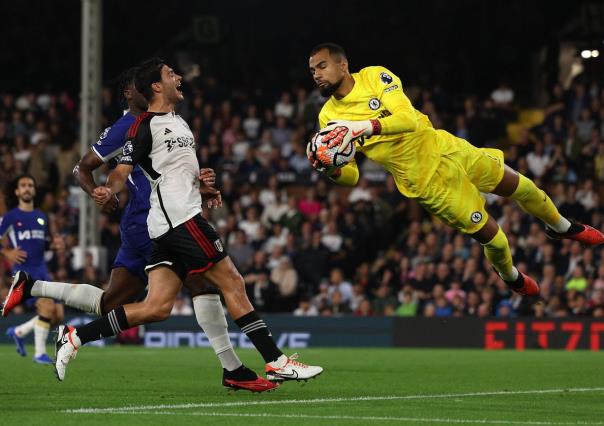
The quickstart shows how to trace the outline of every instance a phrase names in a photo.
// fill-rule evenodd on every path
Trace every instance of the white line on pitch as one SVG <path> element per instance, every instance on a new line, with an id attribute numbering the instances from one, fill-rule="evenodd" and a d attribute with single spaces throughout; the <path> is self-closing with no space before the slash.
<path id="1" fill-rule="evenodd" d="M 584 425 L 604 425 L 604 422 L 585 422 L 581 421 L 575 422 L 528 421 L 477 419 L 435 418 L 402 417 L 388 416 L 357 416 L 335 415 L 317 415 L 297 414 L 243 413 L 198 412 L 190 412 L 150 411 L 122 411 L 111 414 L 150 415 L 187 416 L 220 417 L 237 417 L 260 418 L 276 418 L 299 419 L 328 420 L 343 420 L 374 421 L 378 422 L 385 421 L 391 422 L 393 421 L 410 422 L 433 423 L 462 424 L 494 424 L 517 425 L 546 426 L 554 426 L 571 425 L 575 426 Z"/>
<path id="2" fill-rule="evenodd" d="M 535 394 L 597 392 L 604 391 L 604 387 L 594 387 L 592 388 L 579 388 L 503 391 L 495 391 L 449 394 L 432 394 L 377 396 L 347 397 L 306 399 L 273 400 L 251 401 L 244 401 L 221 403 L 202 403 L 170 404 L 100 408 L 85 408 L 61 410 L 61 412 L 74 413 L 106 413 L 132 411 L 175 409 L 208 408 L 214 408 L 244 406 L 282 405 L 289 404 L 319 404 L 345 402 L 368 401 L 404 400 L 449 398 L 512 395 Z"/>

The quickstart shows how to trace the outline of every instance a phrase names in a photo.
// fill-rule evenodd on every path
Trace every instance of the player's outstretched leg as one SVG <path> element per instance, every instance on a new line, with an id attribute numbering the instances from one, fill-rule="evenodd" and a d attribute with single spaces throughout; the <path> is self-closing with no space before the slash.
<path id="1" fill-rule="evenodd" d="M 278 387 L 278 385 L 258 376 L 255 372 L 244 365 L 234 351 L 228 333 L 228 325 L 224 313 L 223 307 L 218 294 L 200 294 L 192 298 L 195 313 L 198 323 L 206 335 L 222 366 L 223 370 L 223 374 L 222 385 L 230 389 L 239 390 L 248 390 L 252 392 L 260 392 L 269 391 Z"/>
<path id="2" fill-rule="evenodd" d="M 220 289 L 225 298 L 230 315 L 260 353 L 266 362 L 265 371 L 268 380 L 274 381 L 295 380 L 305 380 L 321 375 L 323 367 L 306 365 L 296 361 L 298 355 L 287 357 L 277 346 L 266 324 L 255 311 L 247 296 L 243 279 L 229 257 L 227 256 L 203 274 L 208 279 Z"/>
<path id="3" fill-rule="evenodd" d="M 470 235 L 482 244 L 485 256 L 490 262 L 503 280 L 512 290 L 522 295 L 535 296 L 539 296 L 539 287 L 535 280 L 519 271 L 514 267 L 511 252 L 507 238 L 494 219 L 489 216 L 485 225 L 477 233 Z"/>
<path id="4" fill-rule="evenodd" d="M 499 193 L 497 189 L 494 192 L 499 195 L 507 196 L 515 201 L 526 212 L 538 218 L 546 224 L 546 234 L 549 238 L 556 239 L 570 239 L 578 241 L 590 246 L 595 246 L 604 243 L 604 234 L 598 230 L 586 224 L 573 223 L 561 215 L 552 201 L 546 193 L 535 185 L 533 181 L 518 173 L 512 171 L 507 167 L 500 186 L 508 184 L 512 188 L 516 188 L 510 193 Z M 517 179 L 517 185 L 513 185 Z"/>

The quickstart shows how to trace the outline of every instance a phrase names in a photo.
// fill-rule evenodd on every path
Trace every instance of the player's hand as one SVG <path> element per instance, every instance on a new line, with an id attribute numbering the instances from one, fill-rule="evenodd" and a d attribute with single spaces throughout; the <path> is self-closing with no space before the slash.
<path id="1" fill-rule="evenodd" d="M 99 186 L 93 190 L 93 195 L 92 193 L 93 198 L 98 206 L 103 206 L 110 201 L 113 195 L 112 190 L 108 187 L 103 186 Z"/>
<path id="2" fill-rule="evenodd" d="M 314 154 L 311 149 L 311 144 L 314 143 L 314 139 L 320 134 L 316 133 L 307 145 L 306 150 L 307 157 L 313 168 L 319 172 L 324 174 L 330 177 L 338 177 L 334 175 L 339 175 L 341 169 L 334 167 L 328 168 L 322 165 L 322 163 L 318 160 Z"/>
<path id="3" fill-rule="evenodd" d="M 353 121 L 341 120 L 335 120 L 328 123 L 326 127 L 320 130 L 320 135 L 327 139 L 333 140 L 339 144 L 338 152 L 340 153 L 346 150 L 348 146 L 348 144 L 353 142 L 357 139 L 364 136 L 370 136 L 375 133 L 379 133 L 379 122 L 375 120 Z"/>
<path id="4" fill-rule="evenodd" d="M 222 200 L 220 191 L 219 191 L 212 187 L 202 187 L 201 190 L 202 200 L 205 201 L 207 208 L 214 209 L 218 208 L 222 206 Z"/>
<path id="5" fill-rule="evenodd" d="M 214 187 L 216 180 L 216 174 L 214 170 L 210 168 L 201 168 L 199 174 L 199 179 L 203 185 L 210 187 Z"/>
<path id="6" fill-rule="evenodd" d="M 11 263 L 16 264 L 22 264 L 27 258 L 27 253 L 24 251 L 18 246 L 18 247 L 11 249 L 7 248 L 2 251 L 3 254 Z"/>
<path id="7" fill-rule="evenodd" d="M 103 205 L 101 211 L 106 214 L 110 214 L 114 212 L 117 208 L 119 205 L 119 198 L 114 193 L 113 197 L 111 197 L 109 201 Z"/>

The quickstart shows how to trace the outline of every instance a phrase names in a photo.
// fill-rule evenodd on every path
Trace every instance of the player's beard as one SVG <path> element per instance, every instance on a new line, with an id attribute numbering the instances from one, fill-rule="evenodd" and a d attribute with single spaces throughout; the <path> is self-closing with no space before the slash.
<path id="1" fill-rule="evenodd" d="M 19 201 L 25 203 L 30 203 L 32 202 L 34 197 L 33 194 L 29 193 L 24 193 L 18 197 Z"/>
<path id="2" fill-rule="evenodd" d="M 333 84 L 329 83 L 325 86 L 324 87 L 318 86 L 319 91 L 322 96 L 327 98 L 333 95 L 339 88 L 344 78 L 342 77 L 340 80 Z"/>

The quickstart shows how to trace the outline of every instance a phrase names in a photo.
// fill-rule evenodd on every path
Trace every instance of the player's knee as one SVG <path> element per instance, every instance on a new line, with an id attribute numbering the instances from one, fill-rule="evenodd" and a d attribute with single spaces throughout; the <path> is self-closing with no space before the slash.
<path id="1" fill-rule="evenodd" d="M 172 305 L 168 303 L 163 303 L 161 304 L 153 305 L 149 305 L 145 311 L 146 315 L 146 320 L 150 322 L 160 322 L 166 320 L 170 315 L 172 309 Z"/>
<path id="2" fill-rule="evenodd" d="M 52 318 L 54 315 L 54 305 L 55 305 L 53 300 L 44 298 L 42 298 L 37 300 L 36 307 L 39 315 L 41 315 L 48 318 Z"/>
<path id="3" fill-rule="evenodd" d="M 227 285 L 228 291 L 235 293 L 245 293 L 245 282 L 241 274 L 236 271 L 230 273 L 227 280 Z"/>

